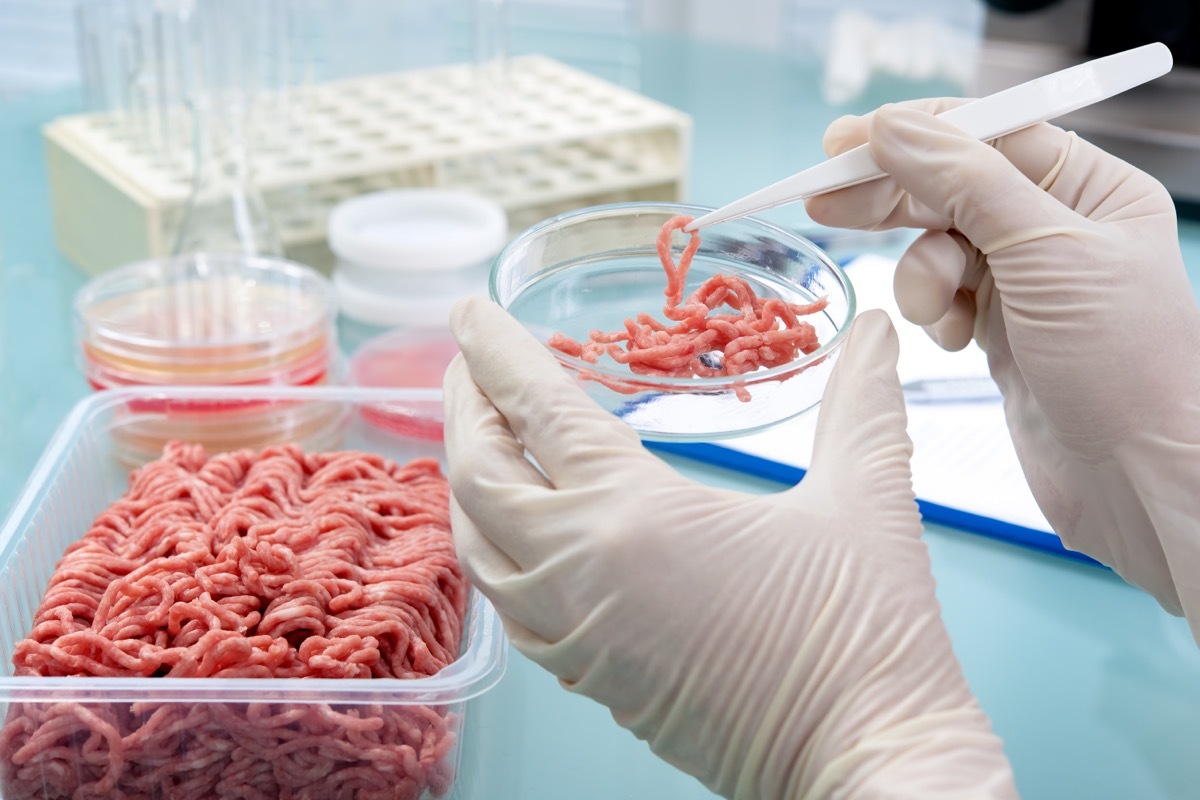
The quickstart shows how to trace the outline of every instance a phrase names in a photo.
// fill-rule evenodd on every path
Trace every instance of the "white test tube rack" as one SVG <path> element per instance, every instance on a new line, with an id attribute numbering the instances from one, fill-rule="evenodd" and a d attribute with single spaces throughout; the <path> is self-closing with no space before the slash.
<path id="1" fill-rule="evenodd" d="M 327 211 L 346 198 L 374 190 L 429 186 L 473 189 L 506 207 L 513 232 L 572 208 L 612 202 L 685 200 L 691 133 L 689 115 L 545 56 L 523 56 L 510 59 L 503 126 L 479 124 L 473 65 L 458 65 L 320 83 L 310 89 L 310 105 L 298 135 L 257 135 L 252 147 L 255 181 L 279 229 L 288 256 L 328 271 L 333 261 L 324 240 Z M 44 130 L 56 240 L 61 251 L 89 275 L 137 260 L 168 255 L 191 187 L 190 166 L 186 161 L 168 167 L 129 136 L 116 113 L 73 115 L 53 121 Z M 478 167 L 489 160 L 500 167 L 485 173 Z"/>

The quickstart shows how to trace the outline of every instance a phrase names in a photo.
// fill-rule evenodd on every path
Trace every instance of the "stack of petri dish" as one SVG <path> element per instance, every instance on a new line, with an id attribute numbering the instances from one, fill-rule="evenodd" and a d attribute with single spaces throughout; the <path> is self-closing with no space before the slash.
<path id="1" fill-rule="evenodd" d="M 341 314 L 356 322 L 384 330 L 356 347 L 347 372 L 350 383 L 357 387 L 423 389 L 427 396 L 408 395 L 405 400 L 364 406 L 361 413 L 372 424 L 398 435 L 436 440 L 442 439 L 443 418 L 440 394 L 444 370 L 459 350 L 448 326 L 451 309 L 460 298 L 485 293 L 491 264 L 509 236 L 506 211 L 490 199 L 469 192 L 445 189 L 419 188 L 368 193 L 345 201 L 333 209 L 328 219 L 329 243 L 338 260 L 332 278 Z"/>
<path id="2" fill-rule="evenodd" d="M 336 333 L 336 303 L 331 285 L 322 275 L 303 265 L 273 257 L 199 253 L 131 264 L 93 279 L 76 293 L 74 314 L 80 345 L 80 367 L 91 386 L 99 391 L 134 386 L 311 386 L 340 383 L 343 369 Z M 157 453 L 168 439 L 184 439 L 222 450 L 288 437 L 304 445 L 309 438 L 329 439 L 330 428 L 340 424 L 335 408 L 306 404 L 282 413 L 247 394 L 245 399 L 195 397 L 185 405 L 173 400 L 169 409 L 144 396 L 129 405 L 129 413 L 145 415 L 144 424 L 124 428 L 140 450 Z"/>

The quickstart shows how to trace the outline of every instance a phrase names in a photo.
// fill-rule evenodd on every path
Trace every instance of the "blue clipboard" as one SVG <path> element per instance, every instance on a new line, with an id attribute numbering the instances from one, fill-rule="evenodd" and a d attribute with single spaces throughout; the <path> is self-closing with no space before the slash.
<path id="1" fill-rule="evenodd" d="M 944 525 L 997 540 L 1052 554 L 1069 560 L 1105 568 L 1102 564 L 1081 553 L 1067 549 L 1058 537 L 1046 532 L 924 501 L 918 498 L 917 503 L 920 511 L 926 521 Z M 789 486 L 797 484 L 805 475 L 805 469 L 780 463 L 711 443 L 674 443 L 645 441 L 645 446 L 652 450 L 693 460 L 702 463 Z"/>

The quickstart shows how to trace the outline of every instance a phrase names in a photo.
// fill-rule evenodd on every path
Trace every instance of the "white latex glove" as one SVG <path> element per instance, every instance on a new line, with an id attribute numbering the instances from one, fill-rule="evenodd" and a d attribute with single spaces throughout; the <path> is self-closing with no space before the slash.
<path id="1" fill-rule="evenodd" d="M 587 398 L 544 347 L 499 308 L 480 299 L 459 304 L 451 318 L 462 352 L 446 373 L 446 438 L 455 538 L 466 573 L 497 608 L 514 645 L 571 689 L 608 706 L 617 722 L 648 742 L 657 754 L 725 796 L 747 798 L 854 797 L 875 798 L 1010 797 L 1016 794 L 1002 748 L 966 685 L 943 625 L 911 485 L 903 400 L 895 370 L 898 348 L 894 330 L 881 312 L 865 315 L 854 324 L 825 396 L 811 471 L 799 486 L 777 495 L 744 495 L 691 482 L 646 450 L 631 429 Z M 526 448 L 545 473 L 527 461 Z"/>
<path id="2" fill-rule="evenodd" d="M 1182 262 L 1173 205 L 1165 189 L 1153 178 L 1070 133 L 1045 123 L 999 139 L 990 146 L 971 139 L 930 114 L 965 100 L 942 100 L 883 107 L 867 117 L 838 119 L 827 131 L 824 144 L 831 155 L 869 140 L 872 156 L 891 177 L 812 199 L 805 204 L 813 219 L 829 225 L 859 228 L 927 228 L 901 259 L 894 278 L 900 310 L 949 350 L 965 347 L 973 336 L 987 352 L 991 372 L 1003 392 L 1008 423 L 1025 475 L 1042 510 L 1068 547 L 1086 552 L 1153 594 L 1168 611 L 1185 614 L 1200 642 L 1200 314 Z"/>

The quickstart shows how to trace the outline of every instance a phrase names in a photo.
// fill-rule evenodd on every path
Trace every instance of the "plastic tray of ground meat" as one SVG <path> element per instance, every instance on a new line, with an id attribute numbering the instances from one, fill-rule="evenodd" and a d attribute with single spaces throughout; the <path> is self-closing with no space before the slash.
<path id="1" fill-rule="evenodd" d="M 749 434 L 813 409 L 820 400 L 855 311 L 854 289 L 842 269 L 813 243 L 796 234 L 752 217 L 710 226 L 691 238 L 680 230 L 688 219 L 707 213 L 707 208 L 668 203 L 626 203 L 588 208 L 554 217 L 520 234 L 497 256 L 490 278 L 490 295 L 548 347 L 590 396 L 650 440 L 706 440 Z"/>
<path id="2" fill-rule="evenodd" d="M 339 430 L 321 443 L 330 451 L 351 452 L 362 463 L 412 465 L 424 476 L 444 476 L 442 443 L 385 430 L 369 423 L 370 409 L 389 403 L 428 404 L 429 391 L 335 388 L 255 387 L 251 389 L 172 387 L 165 389 L 132 388 L 99 392 L 78 403 L 48 446 L 0 532 L 0 799 L 122 798 L 143 800 L 329 798 L 465 798 L 486 796 L 460 768 L 464 746 L 470 748 L 470 701 L 495 686 L 505 670 L 506 641 L 492 606 L 462 580 L 459 604 L 465 608 L 457 650 L 422 677 L 328 676 L 264 677 L 192 677 L 32 674 L 19 655 L 37 635 L 30 629 L 87 616 L 81 600 L 63 602 L 57 615 L 38 610 L 64 585 L 51 580 L 105 511 L 125 501 L 137 478 L 126 440 L 149 425 L 169 425 L 174 414 L 193 415 L 197 402 L 252 402 L 255 408 L 322 418 L 338 408 Z M 238 675 L 252 672 L 250 657 L 206 651 L 190 667 L 203 672 L 207 658 Z M 209 597 L 170 605 L 174 628 L 192 626 Z M 237 458 L 242 442 L 234 435 L 206 448 L 210 463 Z M 119 658 L 144 659 L 154 643 L 120 647 L 128 632 L 107 632 Z M 248 551 L 242 571 L 265 585 L 267 569 Z M 38 652 L 43 660 L 73 663 L 62 648 L 44 644 Z M 286 426 L 277 442 L 264 442 L 261 432 L 246 431 L 251 448 L 288 444 Z M 114 603 L 143 603 L 145 598 L 119 593 Z M 357 650 L 342 654 L 341 667 L 354 666 Z M 276 616 L 292 629 L 291 616 L 283 607 Z M 147 509 L 137 519 L 168 510 Z M 77 579 L 88 584 L 86 567 Z"/>

